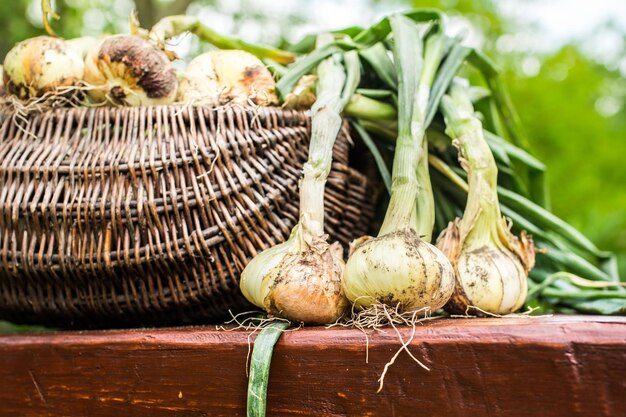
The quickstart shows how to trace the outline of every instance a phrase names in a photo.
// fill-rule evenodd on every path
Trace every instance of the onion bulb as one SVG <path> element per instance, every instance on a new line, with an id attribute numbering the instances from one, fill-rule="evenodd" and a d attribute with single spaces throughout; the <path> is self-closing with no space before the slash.
<path id="1" fill-rule="evenodd" d="M 454 281 L 454 275 L 449 262 L 443 253 L 431 244 L 421 239 L 413 227 L 383 234 L 369 240 L 357 247 L 349 258 L 346 266 L 344 286 L 347 298 L 362 308 L 378 302 L 391 306 L 400 306 L 402 311 L 413 311 L 428 307 L 432 312 L 446 304 L 452 292 Z"/>
<path id="2" fill-rule="evenodd" d="M 180 84 L 178 100 L 182 102 L 187 102 L 191 101 L 206 104 L 215 105 L 229 103 L 243 104 L 251 103 L 263 106 L 277 105 L 278 100 L 275 90 L 275 82 L 272 75 L 262 62 L 252 54 L 239 50 L 216 50 L 199 55 L 190 62 Z"/>
<path id="3" fill-rule="evenodd" d="M 516 311 L 524 304 L 527 293 L 527 276 L 534 263 L 534 248 L 532 238 L 523 233 L 519 238 L 512 234 L 500 211 L 497 193 L 497 167 L 493 156 L 484 138 L 481 122 L 475 115 L 466 84 L 456 81 L 441 102 L 447 133 L 454 139 L 453 144 L 458 148 L 461 165 L 468 173 L 469 186 L 467 204 L 462 218 L 452 221 L 439 237 L 437 245 L 450 259 L 455 270 L 456 290 L 446 309 L 458 313 L 477 313 L 508 314 Z M 471 311 L 472 306 L 479 311 Z"/>
<path id="4" fill-rule="evenodd" d="M 295 86 L 292 91 L 287 94 L 284 99 L 284 107 L 291 109 L 300 110 L 310 109 L 316 99 L 315 92 L 315 88 L 317 77 L 313 75 L 303 75 Z"/>
<path id="5" fill-rule="evenodd" d="M 429 37 L 424 48 L 416 25 L 403 16 L 397 15 L 390 18 L 394 42 L 393 52 L 399 79 L 398 96 L 398 136 L 394 157 L 390 202 L 381 228 L 377 237 L 362 240 L 347 260 L 344 278 L 344 290 L 349 300 L 359 307 L 366 308 L 374 304 L 381 303 L 398 308 L 398 312 L 424 310 L 424 313 L 438 309 L 447 302 L 454 288 L 454 273 L 450 263 L 442 252 L 428 242 L 434 225 L 432 191 L 426 184 L 430 179 L 424 176 L 424 166 L 427 162 L 427 149 L 425 141 L 425 115 L 435 71 L 442 59 L 443 37 L 438 32 Z"/>
<path id="6" fill-rule="evenodd" d="M 254 304 L 271 314 L 283 317 L 293 321 L 323 324 L 333 322 L 342 315 L 347 306 L 347 301 L 343 295 L 341 281 L 344 265 L 341 246 L 337 243 L 329 245 L 324 237 L 315 239 L 309 242 L 305 240 L 307 234 L 298 223 L 287 241 L 257 255 L 246 267 L 241 278 L 241 290 L 245 297 Z"/>
<path id="7" fill-rule="evenodd" d="M 40 97 L 46 93 L 53 92 L 62 87 L 69 87 L 77 85 L 83 77 L 84 66 L 82 58 L 62 39 L 45 36 L 41 36 L 18 42 L 7 54 L 4 61 L 4 72 L 3 76 L 5 87 L 9 93 L 24 99 L 32 97 Z"/>
<path id="8" fill-rule="evenodd" d="M 317 99 L 311 110 L 312 117 L 311 136 L 308 161 L 304 165 L 304 175 L 300 185 L 300 219 L 286 242 L 263 251 L 251 260 L 242 273 L 240 287 L 248 300 L 272 314 L 296 321 L 321 324 L 334 322 L 344 314 L 348 304 L 343 292 L 341 282 L 345 265 L 342 256 L 342 249 L 338 243 L 330 244 L 324 232 L 324 188 L 332 163 L 332 148 L 341 127 L 341 112 L 345 104 L 341 97 L 342 90 L 348 78 L 337 56 L 332 56 L 319 63 L 318 70 Z M 332 41 L 332 35 L 319 35 L 319 43 Z"/>
<path id="9" fill-rule="evenodd" d="M 83 36 L 85 37 L 80 37 L 66 40 L 66 44 L 84 60 L 91 51 L 97 48 L 101 41 L 97 38 L 89 36 Z"/>
<path id="10" fill-rule="evenodd" d="M 85 62 L 85 73 L 84 80 L 91 87 L 88 91 L 89 97 L 97 103 L 106 102 L 134 106 L 163 105 L 172 103 L 176 98 L 177 84 L 176 73 L 166 54 L 147 40 L 133 35 L 114 35 L 106 38 L 87 55 Z"/>

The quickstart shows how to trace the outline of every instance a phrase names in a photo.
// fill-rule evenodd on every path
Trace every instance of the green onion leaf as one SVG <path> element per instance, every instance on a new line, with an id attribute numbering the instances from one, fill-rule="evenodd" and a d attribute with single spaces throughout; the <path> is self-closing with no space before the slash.
<path id="1" fill-rule="evenodd" d="M 282 333 L 292 324 L 284 321 L 277 321 L 270 324 L 261 331 L 255 341 L 251 359 L 248 385 L 247 414 L 248 417 L 264 417 L 266 414 L 266 400 L 270 366 L 274 347 Z"/>
<path id="2" fill-rule="evenodd" d="M 388 167 L 377 146 L 374 141 L 359 121 L 353 121 L 352 126 L 368 148 L 373 156 L 379 172 L 381 175 L 384 185 L 389 193 L 391 189 L 391 175 Z"/>

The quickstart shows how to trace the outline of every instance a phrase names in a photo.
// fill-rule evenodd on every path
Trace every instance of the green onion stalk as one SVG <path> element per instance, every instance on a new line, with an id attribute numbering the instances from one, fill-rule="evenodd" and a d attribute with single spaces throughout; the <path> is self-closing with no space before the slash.
<path id="1" fill-rule="evenodd" d="M 345 266 L 342 247 L 338 242 L 330 244 L 324 230 L 324 188 L 331 167 L 333 146 L 342 124 L 341 113 L 358 81 L 359 68 L 351 71 L 350 63 L 355 64 L 352 56 L 344 56 L 347 73 L 340 61 L 342 55 L 333 55 L 320 63 L 317 70 L 317 98 L 311 110 L 312 118 L 312 129 L 308 160 L 303 168 L 304 174 L 300 184 L 300 218 L 287 241 L 266 250 L 254 257 L 242 272 L 240 285 L 243 294 L 249 301 L 273 315 L 299 322 L 323 324 L 333 322 L 343 315 L 348 305 L 341 286 L 341 280 Z M 320 46 L 332 40 L 332 36 L 319 35 L 318 42 Z"/>
<path id="2" fill-rule="evenodd" d="M 437 32 L 429 36 L 424 44 L 416 24 L 400 15 L 390 17 L 393 40 L 393 54 L 398 74 L 398 134 L 393 165 L 390 202 L 381 228 L 377 237 L 357 239 L 352 253 L 347 261 L 343 284 L 346 295 L 357 307 L 364 308 L 380 303 L 396 307 L 398 311 L 435 310 L 441 307 L 448 301 L 454 286 L 454 273 L 450 263 L 442 252 L 428 242 L 434 225 L 434 206 L 427 171 L 427 151 L 425 141 L 425 121 L 431 86 L 443 53 L 443 35 Z"/>
<path id="3" fill-rule="evenodd" d="M 524 304 L 528 289 L 527 279 L 529 271 L 533 266 L 535 252 L 532 238 L 522 232 L 519 238 L 512 234 L 506 220 L 501 214 L 498 198 L 497 183 L 498 169 L 492 153 L 484 137 L 482 124 L 475 114 L 469 95 L 468 85 L 463 81 L 455 80 L 446 96 L 442 98 L 441 107 L 446 125 L 446 131 L 459 151 L 459 161 L 462 168 L 467 171 L 469 187 L 467 201 L 463 216 L 451 222 L 438 238 L 437 245 L 449 258 L 454 268 L 456 283 L 455 291 L 446 309 L 455 313 L 504 314 L 515 312 Z"/>

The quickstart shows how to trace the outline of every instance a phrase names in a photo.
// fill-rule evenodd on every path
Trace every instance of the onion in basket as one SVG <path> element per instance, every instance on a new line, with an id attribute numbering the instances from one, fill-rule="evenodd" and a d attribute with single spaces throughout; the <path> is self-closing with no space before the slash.
<path id="1" fill-rule="evenodd" d="M 70 87 L 78 84 L 83 76 L 84 65 L 81 57 L 63 39 L 45 36 L 41 36 L 18 42 L 7 54 L 4 61 L 4 72 L 3 76 L 5 87 L 10 94 L 14 94 L 23 99 L 31 97 L 38 97 L 57 90 L 62 87 Z"/>
<path id="2" fill-rule="evenodd" d="M 200 102 L 206 104 L 224 104 L 230 102 L 240 104 L 255 104 L 265 106 L 276 105 L 278 100 L 275 90 L 275 82 L 271 74 L 262 61 L 250 53 L 239 50 L 216 50 L 199 55 L 190 62 L 183 78 L 180 83 L 178 100 L 184 102 Z"/>
<path id="3" fill-rule="evenodd" d="M 89 97 L 97 103 L 106 102 L 117 104 L 134 106 L 163 105 L 172 103 L 176 97 L 177 83 L 175 71 L 165 52 L 139 36 L 129 35 L 116 35 L 105 38 L 100 45 L 87 55 L 85 62 L 85 73 L 84 80 L 90 86 Z"/>

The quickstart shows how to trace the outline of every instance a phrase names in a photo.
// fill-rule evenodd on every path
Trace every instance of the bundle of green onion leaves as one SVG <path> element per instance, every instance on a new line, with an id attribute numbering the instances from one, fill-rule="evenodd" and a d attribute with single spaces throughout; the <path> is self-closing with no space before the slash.
<path id="1" fill-rule="evenodd" d="M 434 9 L 417 9 L 402 14 L 418 25 L 422 42 L 427 42 L 429 37 L 444 33 L 444 53 L 433 80 L 425 122 L 429 151 L 430 175 L 435 201 L 435 237 L 456 217 L 462 216 L 467 196 L 467 175 L 458 162 L 458 155 L 446 130 L 439 104 L 455 77 L 471 79 L 470 95 L 484 130 L 484 136 L 496 160 L 498 171 L 498 196 L 503 216 L 510 219 L 513 231 L 518 233 L 524 230 L 533 236 L 538 252 L 535 267 L 530 271 L 527 306 L 540 307 L 539 312 L 614 314 L 626 312 L 626 289 L 621 286 L 614 254 L 599 249 L 588 239 L 574 228 L 550 212 L 545 175 L 546 166 L 530 153 L 521 123 L 496 66 L 480 51 L 463 45 L 463 38 L 446 36 L 446 15 Z M 302 56 L 294 63 L 282 71 L 276 88 L 282 96 L 288 95 L 301 77 L 314 71 L 321 61 L 333 55 L 345 55 L 351 51 L 357 51 L 360 82 L 343 113 L 374 155 L 381 177 L 389 190 L 391 180 L 390 167 L 397 135 L 398 83 L 392 51 L 394 41 L 389 18 L 384 18 L 369 28 L 351 27 L 333 32 L 334 42 L 316 48 L 314 34 L 289 48 Z M 355 64 L 344 58 L 343 62 L 348 72 Z"/>
<path id="2" fill-rule="evenodd" d="M 464 45 L 463 36 L 449 36 L 445 14 L 433 9 L 417 9 L 384 18 L 369 28 L 351 27 L 323 35 L 311 35 L 285 49 L 298 54 L 298 59 L 286 68 L 271 62 L 277 80 L 277 92 L 285 101 L 305 76 L 315 74 L 319 77 L 318 100 L 312 109 L 313 135 L 332 135 L 315 124 L 321 108 L 331 107 L 348 121 L 371 153 L 390 198 L 382 198 L 381 209 L 387 211 L 378 235 L 360 246 L 370 245 L 360 258 L 364 259 L 377 249 L 385 249 L 386 242 L 409 225 L 427 242 L 438 236 L 454 237 L 450 230 L 479 227 L 486 230 L 478 240 L 510 236 L 523 261 L 525 250 L 534 252 L 519 268 L 525 282 L 528 274 L 528 289 L 518 293 L 520 300 L 509 300 L 508 312 L 516 311 L 523 304 L 539 313 L 572 313 L 617 314 L 626 312 L 626 289 L 619 279 L 615 255 L 599 249 L 586 237 L 550 211 L 544 163 L 532 156 L 518 116 L 497 68 L 482 52 Z M 317 246 L 316 253 L 330 250 L 326 242 L 320 242 L 321 233 L 311 233 L 309 229 L 323 229 L 323 217 L 317 224 L 301 214 L 301 219 L 288 242 L 258 256 L 261 270 L 252 261 L 247 276 L 242 276 L 242 289 L 248 298 L 270 313 L 281 303 L 289 310 L 288 300 L 281 294 L 260 295 L 250 289 L 265 277 L 282 273 L 298 263 L 285 254 L 304 253 L 312 244 Z M 248 415 L 264 415 L 268 372 L 272 347 L 287 324 L 278 321 L 260 333 L 252 359 Z M 363 270 L 357 249 L 348 259 L 343 277 L 347 297 L 357 306 L 368 307 L 349 294 L 353 281 Z M 415 211 L 403 216 L 401 194 L 408 194 L 407 181 L 414 181 L 432 197 L 432 203 L 411 197 L 408 206 L 417 205 L 419 220 L 415 221 Z M 421 152 L 420 142 L 407 139 L 420 129 L 424 132 L 423 164 L 398 156 L 404 152 Z M 333 314 L 329 306 L 315 322 L 321 323 Z M 337 75 L 334 79 L 342 86 L 332 94 L 330 73 Z M 333 284 L 331 273 L 324 269 L 323 273 L 329 276 L 320 286 Z M 467 197 L 472 184 L 483 194 Z M 312 141 L 309 155 L 322 152 Z M 526 232 L 533 237 L 536 256 L 532 244 L 526 245 Z M 263 299 L 270 299 L 269 308 L 263 305 Z M 368 280 L 376 273 L 370 267 Z M 357 285 L 357 293 L 368 291 Z M 298 317 L 282 316 L 297 322 Z M 273 273 L 268 265 L 281 271 Z M 490 204 L 496 208 L 487 214 Z M 445 252 L 446 245 L 436 244 Z M 315 174 L 323 176 L 323 169 Z"/>

